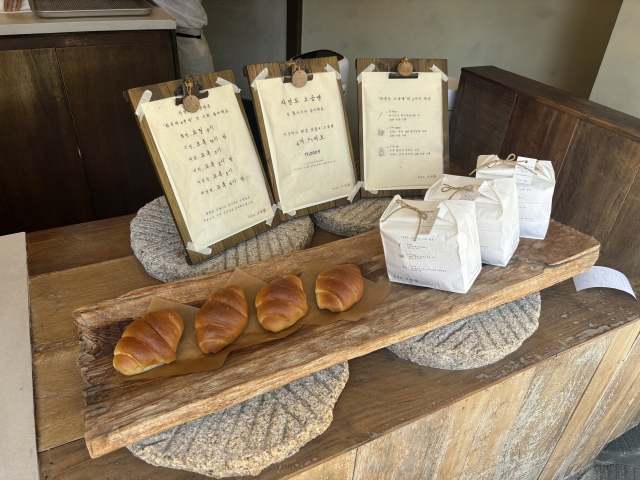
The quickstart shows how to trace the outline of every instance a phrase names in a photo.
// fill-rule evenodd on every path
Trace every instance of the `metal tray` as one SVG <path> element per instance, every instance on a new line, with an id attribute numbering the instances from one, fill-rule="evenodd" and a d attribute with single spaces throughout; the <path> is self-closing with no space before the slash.
<path id="1" fill-rule="evenodd" d="M 150 15 L 153 6 L 144 0 L 29 0 L 29 4 L 33 12 L 38 16 L 44 18 L 65 18 L 88 17 L 113 16 L 139 16 Z"/>

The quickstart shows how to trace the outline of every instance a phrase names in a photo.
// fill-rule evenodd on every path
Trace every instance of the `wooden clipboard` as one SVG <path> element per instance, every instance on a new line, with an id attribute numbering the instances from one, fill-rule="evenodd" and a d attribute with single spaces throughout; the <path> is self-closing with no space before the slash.
<path id="1" fill-rule="evenodd" d="M 396 72 L 402 58 L 357 58 L 356 63 L 356 72 L 358 76 L 371 64 L 375 65 L 375 72 Z M 449 151 L 448 90 L 447 83 L 443 81 L 442 96 L 443 147 L 443 173 L 449 173 Z M 362 83 L 358 83 L 357 88 L 358 112 L 359 140 L 359 162 L 360 180 L 364 180 L 364 139 L 362 109 Z M 446 74 L 447 70 L 447 59 L 426 59 L 408 58 L 415 72 L 431 72 L 430 68 L 433 64 Z M 380 190 L 375 194 L 362 189 L 361 198 L 376 197 L 392 197 L 396 195 L 407 196 L 425 196 L 427 189 L 384 190 Z M 399 81 L 412 81 L 400 79 Z"/>
<path id="2" fill-rule="evenodd" d="M 209 246 L 211 253 L 207 255 L 186 249 L 187 244 L 192 241 L 167 173 L 152 135 L 149 125 L 143 116 L 142 121 L 136 116 L 139 126 L 159 180 L 178 230 L 187 255 L 187 262 L 192 265 L 203 261 L 228 249 L 271 229 L 280 223 L 279 215 L 274 216 L 271 227 L 264 222 L 257 224 Z M 174 97 L 174 91 L 183 84 L 181 79 L 160 84 L 130 89 L 126 92 L 134 113 L 145 90 L 152 91 L 151 101 Z M 196 82 L 203 87 L 203 90 L 221 87 L 216 82 L 219 77 L 236 85 L 232 70 L 227 70 L 194 77 Z M 258 159 L 260 158 L 249 126 L 240 95 L 236 93 L 235 95 L 242 113 Z M 274 203 L 273 195 L 263 168 L 260 163 L 262 175 L 272 204 Z M 175 108 L 183 108 L 181 105 Z"/>
<path id="3" fill-rule="evenodd" d="M 262 141 L 272 189 L 277 202 L 280 202 L 280 198 L 274 171 L 270 147 L 267 135 L 263 113 L 258 91 L 251 87 L 251 94 Z M 269 71 L 267 78 L 283 78 L 290 69 L 290 62 L 276 62 L 246 65 L 244 71 L 250 85 L 265 68 Z M 346 198 L 320 203 L 312 206 L 297 210 L 294 216 L 278 211 L 283 221 L 289 220 L 350 203 Z M 339 67 L 337 57 L 329 57 L 300 60 L 300 64 L 311 74 L 316 73 L 326 73 L 325 66 L 329 65 L 339 72 Z M 358 181 L 358 173 L 353 151 L 344 97 L 342 95 L 342 104 L 346 131 L 355 180 Z M 342 93 L 342 86 L 340 80 L 336 79 L 337 86 Z M 352 198 L 355 203 L 360 197 L 360 191 Z"/>

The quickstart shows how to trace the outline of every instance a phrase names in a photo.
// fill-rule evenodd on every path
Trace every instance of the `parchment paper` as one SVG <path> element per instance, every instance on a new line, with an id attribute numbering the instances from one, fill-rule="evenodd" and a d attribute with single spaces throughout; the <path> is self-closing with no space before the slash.
<path id="1" fill-rule="evenodd" d="M 293 326 L 277 333 L 270 332 L 263 328 L 258 321 L 255 305 L 255 299 L 258 292 L 266 283 L 237 268 L 224 286 L 236 285 L 243 288 L 248 305 L 249 321 L 246 329 L 233 343 L 216 354 L 204 355 L 198 347 L 194 323 L 198 308 L 174 302 L 157 297 L 153 298 L 147 312 L 169 309 L 176 312 L 181 316 L 185 324 L 185 328 L 177 349 L 177 359 L 172 363 L 158 367 L 138 375 L 128 376 L 118 373 L 112 383 L 121 383 L 129 381 L 179 375 L 216 370 L 223 366 L 227 357 L 232 351 L 287 337 L 304 326 L 319 325 L 327 325 L 341 320 L 356 321 L 377 307 L 384 300 L 390 289 L 390 282 L 380 284 L 364 279 L 365 291 L 361 300 L 345 312 L 334 313 L 318 308 L 315 295 L 315 283 L 319 273 L 336 265 L 317 258 L 309 264 L 300 276 L 307 299 L 308 313 Z"/>

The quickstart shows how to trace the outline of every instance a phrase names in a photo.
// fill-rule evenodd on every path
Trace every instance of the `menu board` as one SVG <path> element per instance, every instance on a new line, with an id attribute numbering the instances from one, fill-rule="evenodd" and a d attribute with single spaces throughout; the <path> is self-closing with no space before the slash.
<path id="1" fill-rule="evenodd" d="M 352 163 L 350 144 L 347 135 L 342 100 L 342 94 L 333 72 L 313 73 L 313 79 L 300 88 L 279 78 L 270 78 L 256 81 L 280 203 L 283 212 L 288 212 L 348 196 L 356 184 L 355 174 Z"/>
<path id="2" fill-rule="evenodd" d="M 442 81 L 440 73 L 420 72 L 417 78 L 397 79 L 390 79 L 387 72 L 362 72 L 362 115 L 364 142 L 364 189 L 370 190 L 420 189 L 430 187 L 444 174 Z"/>

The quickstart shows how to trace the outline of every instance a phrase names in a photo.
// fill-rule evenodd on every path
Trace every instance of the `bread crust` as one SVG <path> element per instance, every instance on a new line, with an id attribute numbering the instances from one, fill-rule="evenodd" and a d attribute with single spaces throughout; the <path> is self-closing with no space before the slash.
<path id="1" fill-rule="evenodd" d="M 321 309 L 327 309 L 333 313 L 346 311 L 362 298 L 364 291 L 364 281 L 359 267 L 354 264 L 341 264 L 321 272 L 317 277 L 315 289 L 317 305 Z"/>
<path id="2" fill-rule="evenodd" d="M 308 312 L 308 307 L 306 297 L 301 280 L 296 276 L 288 275 L 272 281 L 258 292 L 255 303 L 259 322 L 266 329 L 273 332 L 279 332 L 293 325 Z"/>
<path id="3" fill-rule="evenodd" d="M 243 289 L 238 286 L 230 286 L 213 292 L 198 313 L 194 322 L 199 347 L 204 354 L 217 353 L 237 339 L 246 329 L 248 322 L 248 307 Z"/>

